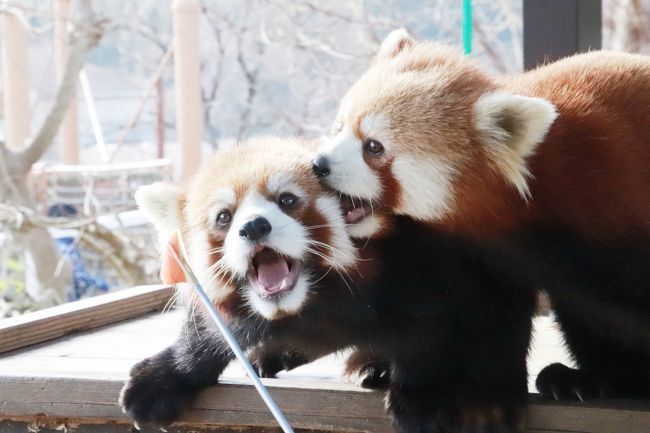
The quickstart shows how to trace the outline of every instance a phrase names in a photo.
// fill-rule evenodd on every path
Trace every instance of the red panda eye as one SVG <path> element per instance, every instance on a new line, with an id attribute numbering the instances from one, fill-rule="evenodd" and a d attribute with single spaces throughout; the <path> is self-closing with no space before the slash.
<path id="1" fill-rule="evenodd" d="M 384 152 L 384 148 L 382 144 L 378 141 L 373 139 L 369 139 L 364 142 L 363 147 L 364 151 L 372 155 L 373 156 L 379 156 L 383 154 Z"/>
<path id="2" fill-rule="evenodd" d="M 228 226 L 232 218 L 230 211 L 226 210 L 224 210 L 217 215 L 216 222 L 219 227 L 224 228 Z"/>
<path id="3" fill-rule="evenodd" d="M 281 208 L 285 209 L 289 209 L 295 207 L 298 202 L 298 197 L 295 195 L 291 193 L 284 193 L 279 196 L 279 204 Z"/>

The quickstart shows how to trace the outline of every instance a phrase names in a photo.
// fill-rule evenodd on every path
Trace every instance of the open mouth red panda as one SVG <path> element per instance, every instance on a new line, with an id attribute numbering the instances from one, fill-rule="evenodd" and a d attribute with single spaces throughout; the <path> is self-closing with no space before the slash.
<path id="1" fill-rule="evenodd" d="M 251 287 L 258 291 L 262 298 L 271 299 L 278 299 L 292 291 L 296 286 L 302 267 L 302 263 L 294 259 L 282 255 L 270 248 L 259 246 L 256 250 L 257 252 L 251 257 L 248 279 Z"/>
<path id="2" fill-rule="evenodd" d="M 354 263 L 356 251 L 346 232 L 346 224 L 335 196 L 324 189 L 310 171 L 311 154 L 306 145 L 298 140 L 265 138 L 242 145 L 233 150 L 220 152 L 198 172 L 184 189 L 169 185 L 156 184 L 139 190 L 136 199 L 161 232 L 163 240 L 173 231 L 180 228 L 187 243 L 190 262 L 202 283 L 214 301 L 220 303 L 237 291 L 244 298 L 251 309 L 267 318 L 274 318 L 298 312 L 308 297 L 310 283 L 332 268 L 339 271 Z"/>

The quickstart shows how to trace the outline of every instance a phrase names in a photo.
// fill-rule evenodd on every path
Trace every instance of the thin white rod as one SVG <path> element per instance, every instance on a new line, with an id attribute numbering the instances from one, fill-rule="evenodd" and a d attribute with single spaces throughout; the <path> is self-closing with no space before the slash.
<path id="1" fill-rule="evenodd" d="M 284 415 L 260 379 L 233 335 L 224 321 L 206 294 L 195 275 L 184 258 L 182 253 L 178 253 L 173 246 L 170 246 L 173 255 L 181 268 L 190 279 L 199 297 L 224 338 L 245 370 L 259 394 L 282 429 L 284 433 L 295 433 Z M 184 251 L 182 239 L 178 233 L 178 240 L 181 250 Z"/>
<path id="2" fill-rule="evenodd" d="M 102 130 L 98 118 L 93 97 L 87 75 L 83 69 L 79 73 L 79 78 L 88 111 L 88 113 L 96 143 L 99 148 L 100 157 L 103 163 L 108 162 L 108 153 L 106 147 Z"/>

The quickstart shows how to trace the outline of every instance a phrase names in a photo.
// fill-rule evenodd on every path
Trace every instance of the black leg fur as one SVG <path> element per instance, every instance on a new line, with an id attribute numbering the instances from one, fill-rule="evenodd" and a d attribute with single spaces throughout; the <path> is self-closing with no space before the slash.
<path id="1" fill-rule="evenodd" d="M 569 348 L 580 368 L 573 369 L 560 365 L 551 365 L 540 372 L 536 385 L 541 394 L 549 398 L 564 399 L 583 399 L 608 397 L 629 398 L 650 398 L 650 299 L 648 287 L 650 280 L 650 242 L 642 236 L 613 244 L 584 241 L 565 233 L 549 232 L 536 237 L 536 244 L 541 247 L 538 254 L 548 267 L 542 272 L 553 277 L 544 282 Z"/>
<path id="2" fill-rule="evenodd" d="M 197 317 L 195 329 L 194 322 L 186 322 L 184 331 L 173 345 L 158 354 L 139 362 L 132 369 L 129 377 L 120 394 L 120 404 L 125 412 L 138 423 L 149 423 L 164 426 L 178 418 L 188 407 L 200 391 L 207 387 L 217 383 L 219 376 L 232 358 L 232 351 L 214 335 L 212 331 L 202 324 L 202 319 Z"/>
<path id="3" fill-rule="evenodd" d="M 390 362 L 376 353 L 366 349 L 355 349 L 350 355 L 346 361 L 344 375 L 349 380 L 364 388 L 371 389 L 387 389 L 390 382 Z"/>

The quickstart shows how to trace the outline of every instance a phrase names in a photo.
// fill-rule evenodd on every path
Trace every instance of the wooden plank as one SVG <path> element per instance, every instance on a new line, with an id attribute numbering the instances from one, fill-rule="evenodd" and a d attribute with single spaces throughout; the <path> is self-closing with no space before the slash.
<path id="1" fill-rule="evenodd" d="M 68 424 L 103 423 L 127 425 L 129 421 L 116 404 L 122 380 L 98 380 L 2 377 L 0 381 L 0 421 L 15 420 L 34 422 Z M 364 390 L 346 384 L 312 381 L 288 383 L 282 380 L 272 379 L 264 381 L 294 427 L 300 429 L 334 432 L 391 432 L 390 424 L 383 405 L 383 393 Z M 634 401 L 591 401 L 586 403 L 570 402 L 563 403 L 538 401 L 534 398 L 529 405 L 527 433 L 555 432 L 580 433 L 648 433 L 650 429 L 650 402 Z M 240 380 L 207 389 L 203 392 L 177 426 L 227 427 L 269 429 L 277 426 L 254 389 Z"/>
<path id="2" fill-rule="evenodd" d="M 14 318 L 0 320 L 0 353 L 6 352 L 63 336 L 74 332 L 91 329 L 142 315 L 154 311 L 161 310 L 170 298 L 173 292 L 173 287 L 157 285 L 136 287 L 65 304 L 27 314 Z"/>
<path id="3" fill-rule="evenodd" d="M 110 423 L 128 423 L 129 419 L 123 414 L 116 403 L 122 384 L 121 380 L 91 380 L 36 378 L 31 379 L 4 377 L 0 379 L 0 420 L 15 420 L 34 421 L 37 416 L 53 420 L 77 423 L 87 418 Z M 270 391 L 295 428 L 321 431 L 390 432 L 389 422 L 384 412 L 382 394 L 367 391 L 345 384 L 312 382 L 294 383 L 290 388 L 277 379 L 264 380 Z M 275 422 L 253 387 L 238 382 L 211 388 L 202 393 L 190 410 L 181 420 L 180 425 L 225 426 L 268 428 L 276 427 Z"/>

